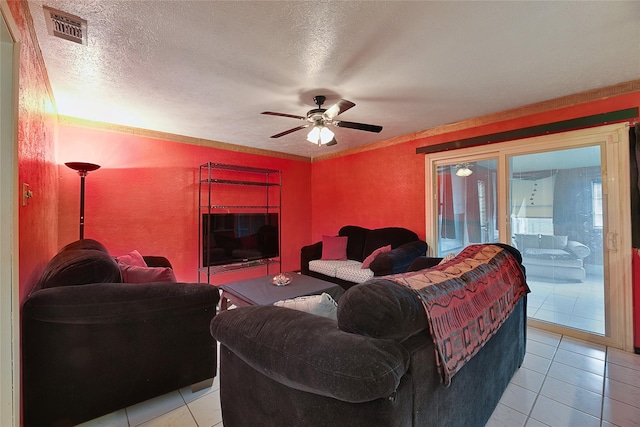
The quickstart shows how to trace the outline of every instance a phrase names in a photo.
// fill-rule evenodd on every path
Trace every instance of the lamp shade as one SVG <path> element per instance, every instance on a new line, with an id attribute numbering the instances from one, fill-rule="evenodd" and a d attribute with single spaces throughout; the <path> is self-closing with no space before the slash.
<path id="1" fill-rule="evenodd" d="M 335 134 L 331 130 L 326 127 L 322 126 L 314 126 L 307 136 L 308 141 L 319 145 L 326 144 L 330 142 L 334 139 Z"/>
<path id="2" fill-rule="evenodd" d="M 465 163 L 465 164 L 456 166 L 457 170 L 456 171 L 456 176 L 462 177 L 466 177 L 470 176 L 473 172 L 468 166 L 469 165 Z"/>

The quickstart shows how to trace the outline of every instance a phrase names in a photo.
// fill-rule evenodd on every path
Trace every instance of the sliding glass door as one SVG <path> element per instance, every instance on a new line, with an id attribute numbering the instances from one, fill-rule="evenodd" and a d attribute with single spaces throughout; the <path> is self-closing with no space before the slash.
<path id="1" fill-rule="evenodd" d="M 528 314 L 532 318 L 586 331 L 594 334 L 605 335 L 605 286 L 603 264 L 603 234 L 606 218 L 603 214 L 601 159 L 602 154 L 600 144 L 585 147 L 548 151 L 538 153 L 509 156 L 510 212 L 511 243 L 520 250 L 532 293 L 528 301 Z"/>
<path id="2" fill-rule="evenodd" d="M 438 240 L 437 251 L 439 256 L 444 256 L 450 253 L 457 253 L 470 243 L 490 243 L 499 241 L 497 214 L 497 159 L 486 159 L 460 163 L 453 163 L 446 161 L 437 166 L 438 204 Z"/>
<path id="3" fill-rule="evenodd" d="M 507 243 L 520 250 L 527 273 L 527 280 L 532 292 L 528 297 L 528 314 L 530 323 L 546 329 L 623 348 L 632 347 L 631 322 L 631 251 L 628 196 L 628 129 L 623 125 L 611 125 L 597 128 L 426 155 L 427 203 L 427 239 L 433 255 L 442 257 L 451 253 L 456 254 L 469 244 L 498 242 Z"/>

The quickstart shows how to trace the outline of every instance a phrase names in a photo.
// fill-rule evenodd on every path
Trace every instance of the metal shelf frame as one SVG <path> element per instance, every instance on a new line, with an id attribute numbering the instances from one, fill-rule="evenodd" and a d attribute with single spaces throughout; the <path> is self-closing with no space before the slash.
<path id="1" fill-rule="evenodd" d="M 272 274 L 272 269 L 277 268 L 277 272 L 281 271 L 282 245 L 281 241 L 282 229 L 282 217 L 281 213 L 282 199 L 282 170 L 259 168 L 245 166 L 208 162 L 199 166 L 198 187 L 198 282 L 203 282 L 202 278 L 204 274 L 207 283 L 211 283 L 211 277 L 215 275 L 249 268 L 264 267 L 267 275 Z M 211 214 L 217 211 L 261 211 L 266 214 L 278 212 L 278 257 L 266 259 L 211 266 L 208 260 L 203 260 L 203 247 L 209 243 L 203 241 L 203 214 Z M 224 200 L 217 200 L 216 186 L 234 186 L 263 187 L 265 190 L 258 204 L 222 204 Z"/>

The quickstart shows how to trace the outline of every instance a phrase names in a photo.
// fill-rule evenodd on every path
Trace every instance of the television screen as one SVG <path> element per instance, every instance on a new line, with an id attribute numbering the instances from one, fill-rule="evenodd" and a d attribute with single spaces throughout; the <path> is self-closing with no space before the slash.
<path id="1" fill-rule="evenodd" d="M 203 214 L 202 219 L 202 267 L 228 264 L 258 260 L 266 258 L 279 257 L 279 222 L 277 213 L 231 213 L 215 214 Z"/>

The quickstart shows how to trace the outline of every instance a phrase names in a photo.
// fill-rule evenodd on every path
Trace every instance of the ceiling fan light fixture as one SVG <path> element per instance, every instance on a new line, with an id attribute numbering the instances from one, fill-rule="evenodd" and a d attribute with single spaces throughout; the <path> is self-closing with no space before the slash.
<path id="1" fill-rule="evenodd" d="M 314 126 L 307 136 L 307 140 L 315 144 L 321 145 L 326 144 L 330 142 L 334 139 L 335 134 L 331 130 L 326 127 L 322 126 Z"/>
<path id="2" fill-rule="evenodd" d="M 320 134 L 320 130 L 316 127 L 314 126 L 308 134 L 307 136 L 307 140 L 312 143 L 318 143 L 318 141 Z"/>
<path id="3" fill-rule="evenodd" d="M 456 176 L 462 177 L 466 177 L 470 176 L 473 172 L 469 167 L 468 163 L 463 163 L 465 164 L 460 164 L 456 165 L 457 170 L 456 171 Z"/>

